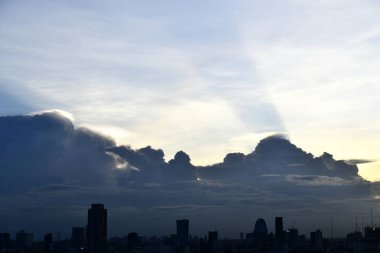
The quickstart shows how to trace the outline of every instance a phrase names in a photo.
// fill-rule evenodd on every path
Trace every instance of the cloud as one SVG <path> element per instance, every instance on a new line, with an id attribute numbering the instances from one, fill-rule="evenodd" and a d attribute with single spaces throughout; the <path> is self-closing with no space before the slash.
<path id="1" fill-rule="evenodd" d="M 376 161 L 365 159 L 350 159 L 348 160 L 344 160 L 344 162 L 350 165 L 353 165 L 362 164 L 375 162 Z"/>
<path id="2" fill-rule="evenodd" d="M 304 151 L 293 144 L 282 135 L 274 135 L 260 141 L 252 153 L 245 155 L 241 153 L 231 153 L 226 155 L 223 162 L 212 166 L 198 167 L 198 173 L 201 177 L 208 178 L 234 178 L 239 177 L 239 179 L 257 177 L 270 174 L 281 175 L 295 174 L 308 175 L 315 175 L 335 177 L 341 177 L 345 179 L 359 178 L 357 165 L 348 164 L 343 161 L 338 161 L 334 160 L 332 155 L 325 153 L 319 157 L 315 157 L 311 154 Z"/>
<path id="3" fill-rule="evenodd" d="M 215 0 L 207 3 L 175 3 L 166 0 L 158 5 L 145 2 L 117 1 L 110 5 L 99 1 L 87 1 L 79 5 L 73 3 L 33 0 L 8 3 L 2 10 L 0 31 L 1 57 L 0 66 L 5 69 L 0 85 L 0 90 L 9 89 L 14 97 L 28 105 L 33 105 L 37 110 L 45 108 L 63 108 L 74 113 L 80 121 L 113 136 L 119 144 L 128 144 L 138 147 L 150 145 L 162 147 L 170 158 L 179 150 L 187 150 L 195 164 L 206 164 L 220 160 L 227 149 L 231 148 L 225 140 L 253 132 L 260 133 L 264 131 L 285 131 L 280 115 L 270 100 L 264 87 L 256 82 L 249 59 L 236 32 L 235 13 L 241 6 Z M 248 152 L 247 148 L 239 144 L 238 151 Z M 212 154 L 203 155 L 211 148 L 216 151 Z M 196 143 L 192 141 L 194 134 L 198 136 Z M 212 7 L 212 16 L 207 9 Z M 189 8 L 193 10 L 192 14 L 187 13 Z M 125 133 L 120 128 L 128 128 Z"/>
<path id="4" fill-rule="evenodd" d="M 58 191 L 70 191 L 80 189 L 82 188 L 80 186 L 72 185 L 58 184 L 54 184 L 52 185 L 46 185 L 40 188 L 39 191 L 45 192 Z"/>
<path id="5" fill-rule="evenodd" d="M 288 175 L 286 178 L 288 181 L 303 185 L 320 186 L 341 186 L 346 185 L 352 183 L 339 177 L 318 176 L 314 175 Z"/>
<path id="6" fill-rule="evenodd" d="M 192 165 L 190 156 L 183 151 L 177 152 L 172 160 L 166 161 L 164 151 L 150 146 L 136 149 L 129 146 L 116 146 L 113 140 L 85 128 L 77 128 L 70 119 L 61 115 L 57 112 L 44 112 L 31 115 L 0 117 L 0 201 L 5 204 L 0 210 L 0 214 L 8 221 L 3 225 L 11 231 L 25 224 L 30 224 L 26 228 L 44 233 L 48 229 L 54 229 L 50 225 L 42 226 L 37 224 L 56 224 L 67 229 L 67 224 L 80 225 L 85 222 L 85 212 L 91 202 L 102 202 L 110 209 L 110 232 L 115 234 L 125 232 L 124 223 L 129 223 L 130 227 L 145 233 L 154 229 L 163 233 L 170 233 L 165 228 L 177 218 L 189 217 L 192 221 L 195 229 L 200 233 L 209 227 L 213 227 L 221 218 L 230 224 L 241 224 L 223 228 L 232 233 L 250 230 L 242 225 L 238 217 L 249 217 L 266 215 L 296 215 L 300 219 L 306 219 L 311 212 L 320 212 L 319 223 L 327 216 L 343 207 L 347 215 L 355 214 L 358 203 L 368 206 L 372 205 L 371 198 L 378 195 L 378 186 L 367 182 L 357 174 L 357 167 L 334 159 L 332 155 L 325 153 L 319 157 L 315 157 L 293 144 L 283 135 L 274 135 L 260 141 L 252 153 L 228 153 L 221 163 L 205 166 Z M 144 217 L 152 217 L 155 221 L 147 224 Z"/>
<path id="7" fill-rule="evenodd" d="M 104 149 L 115 145 L 113 141 L 90 130 L 85 128 L 75 128 L 71 120 L 56 112 L 51 112 L 31 115 L 17 116 L 8 116 L 0 117 L 0 138 L 1 142 L 0 157 L 0 191 L 22 191 L 34 187 L 39 187 L 46 184 L 56 184 L 69 183 L 81 185 L 106 185 L 109 177 L 109 172 L 114 164 L 113 159 L 104 153 Z"/>

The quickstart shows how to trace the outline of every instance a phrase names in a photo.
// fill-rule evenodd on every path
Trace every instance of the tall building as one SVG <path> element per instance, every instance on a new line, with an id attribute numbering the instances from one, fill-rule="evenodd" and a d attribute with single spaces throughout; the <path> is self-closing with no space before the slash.
<path id="1" fill-rule="evenodd" d="M 267 227 L 266 223 L 264 219 L 261 218 L 256 220 L 255 224 L 254 233 L 253 231 L 254 236 L 264 236 L 266 237 L 268 233 Z"/>
<path id="2" fill-rule="evenodd" d="M 48 253 L 51 252 L 53 244 L 53 234 L 51 233 L 47 233 L 46 235 L 45 233 L 44 240 L 44 253 Z"/>
<path id="3" fill-rule="evenodd" d="M 261 218 L 257 220 L 256 221 L 255 226 L 253 234 L 255 246 L 261 248 L 265 247 L 267 243 L 268 232 L 265 220 Z"/>
<path id="4" fill-rule="evenodd" d="M 298 230 L 294 228 L 292 228 L 288 230 L 286 234 L 286 238 L 288 245 L 293 245 L 297 243 L 298 239 Z"/>
<path id="5" fill-rule="evenodd" d="M 0 252 L 3 252 L 7 250 L 11 241 L 10 237 L 10 233 L 0 233 Z"/>
<path id="6" fill-rule="evenodd" d="M 85 228 L 83 227 L 72 227 L 72 231 L 70 243 L 71 243 L 71 247 L 78 250 L 84 247 L 85 245 Z"/>
<path id="7" fill-rule="evenodd" d="M 218 232 L 216 231 L 209 231 L 208 234 L 208 242 L 211 243 L 217 241 L 218 241 Z"/>
<path id="8" fill-rule="evenodd" d="M 380 227 L 365 227 L 365 238 L 377 239 L 378 241 L 380 238 Z"/>
<path id="9" fill-rule="evenodd" d="M 219 252 L 218 233 L 217 231 L 209 231 L 208 234 L 208 245 L 209 249 L 208 252 L 215 253 Z"/>
<path id="10" fill-rule="evenodd" d="M 181 219 L 183 220 L 178 220 L 176 221 L 177 233 L 177 246 L 183 247 L 181 246 L 187 246 L 188 242 L 189 232 L 189 220 L 185 219 Z"/>
<path id="11" fill-rule="evenodd" d="M 90 209 L 88 209 L 87 237 L 87 247 L 88 253 L 103 253 L 107 252 L 107 209 L 105 209 L 103 204 L 92 204 Z"/>
<path id="12" fill-rule="evenodd" d="M 31 233 L 27 233 L 23 230 L 20 230 L 22 231 L 16 233 L 15 239 L 17 248 L 20 249 L 24 249 L 30 247 L 33 243 L 34 239 L 34 235 Z"/>
<path id="13" fill-rule="evenodd" d="M 282 243 L 284 242 L 284 238 L 283 223 L 283 217 L 275 217 L 275 239 L 277 243 Z"/>
<path id="14" fill-rule="evenodd" d="M 321 249 L 322 247 L 322 242 L 323 240 L 322 233 L 319 229 L 314 232 L 311 232 L 311 237 L 310 235 L 311 239 L 310 241 L 311 243 L 311 247 L 314 249 Z"/>

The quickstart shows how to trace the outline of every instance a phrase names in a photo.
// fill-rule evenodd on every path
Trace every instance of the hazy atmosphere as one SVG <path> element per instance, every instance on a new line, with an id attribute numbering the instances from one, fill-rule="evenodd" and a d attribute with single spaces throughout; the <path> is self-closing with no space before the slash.
<path id="1" fill-rule="evenodd" d="M 200 1 L 162 0 L 158 1 L 42 0 L 0 0 L 0 203 L 1 229 L 13 232 L 23 229 L 33 230 L 41 236 L 47 229 L 68 234 L 72 225 L 84 226 L 89 203 L 102 202 L 109 208 L 109 235 L 131 231 L 151 235 L 167 234 L 175 230 L 175 220 L 186 217 L 191 220 L 191 233 L 198 233 L 216 228 L 224 236 L 238 237 L 239 232 L 251 232 L 256 218 L 268 218 L 268 227 L 273 227 L 273 216 L 284 216 L 286 227 L 296 226 L 303 233 L 319 228 L 327 232 L 330 228 L 330 218 L 334 219 L 337 235 L 354 229 L 356 216 L 362 226 L 370 223 L 370 211 L 372 207 L 375 221 L 380 222 L 380 209 L 378 205 L 380 173 L 380 101 L 380 2 L 372 0 L 355 1 L 325 0 L 232 1 L 216 0 Z"/>

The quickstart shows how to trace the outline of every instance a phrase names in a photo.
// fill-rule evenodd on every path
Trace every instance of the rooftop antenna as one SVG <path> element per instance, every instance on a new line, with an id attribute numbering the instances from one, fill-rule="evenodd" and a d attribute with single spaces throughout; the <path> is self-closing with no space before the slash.
<path id="1" fill-rule="evenodd" d="M 362 233 L 364 231 L 365 227 L 363 219 L 361 221 L 362 225 L 362 229 L 361 227 Z"/>
<path id="2" fill-rule="evenodd" d="M 371 224 L 372 228 L 374 228 L 373 219 L 373 210 L 371 207 Z"/>
<path id="3" fill-rule="evenodd" d="M 358 218 L 356 215 L 355 226 L 355 231 L 358 232 Z"/>
<path id="4" fill-rule="evenodd" d="M 330 222 L 331 220 L 331 238 L 333 241 L 334 237 L 334 233 L 333 226 L 333 221 L 332 216 Z"/>
<path id="5" fill-rule="evenodd" d="M 358 247 L 358 243 L 359 237 L 358 239 L 359 234 L 358 229 L 358 221 L 357 216 L 356 214 L 356 219 L 355 224 L 356 222 L 355 227 L 356 227 L 355 231 L 356 229 L 355 234 L 355 251 L 354 251 L 355 253 L 359 252 Z"/>

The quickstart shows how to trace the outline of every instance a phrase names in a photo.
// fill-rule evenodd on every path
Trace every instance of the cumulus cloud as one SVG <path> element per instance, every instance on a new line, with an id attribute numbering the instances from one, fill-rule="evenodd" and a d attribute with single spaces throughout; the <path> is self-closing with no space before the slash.
<path id="1" fill-rule="evenodd" d="M 0 214 L 8 219 L 4 226 L 11 229 L 28 223 L 28 219 L 20 218 L 21 214 L 31 219 L 42 222 L 41 214 L 45 215 L 50 224 L 56 222 L 58 227 L 65 224 L 82 225 L 85 220 L 85 210 L 91 202 L 103 202 L 111 210 L 116 210 L 110 217 L 110 231 L 116 233 L 125 232 L 122 221 L 126 221 L 131 227 L 143 233 L 156 228 L 158 232 L 167 233 L 171 232 L 163 229 L 176 218 L 187 217 L 198 223 L 193 226 L 200 232 L 219 223 L 218 219 L 223 219 L 234 224 L 239 224 L 239 217 L 247 217 L 279 214 L 306 218 L 310 213 L 320 211 L 320 222 L 325 215 L 330 215 L 344 206 L 347 215 L 357 212 L 356 208 L 358 203 L 371 206 L 372 196 L 377 195 L 377 186 L 366 181 L 358 175 L 358 170 L 355 164 L 335 160 L 331 154 L 325 153 L 319 157 L 315 157 L 290 142 L 285 136 L 275 135 L 261 140 L 250 154 L 236 153 L 227 154 L 222 162 L 207 166 L 196 166 L 192 164 L 190 156 L 183 151 L 177 152 L 173 159 L 166 161 L 164 151 L 150 146 L 137 149 L 127 146 L 116 146 L 113 140 L 85 128 L 76 128 L 70 119 L 61 115 L 57 112 L 45 112 L 31 115 L 0 117 L 0 201 L 5 204 L 0 210 Z M 230 232 L 241 232 L 243 224 L 224 228 Z M 151 223 L 142 225 L 146 216 L 158 219 Z M 35 226 L 29 222 L 32 229 L 49 229 L 49 226 Z M 65 215 L 48 214 L 53 210 L 61 210 Z"/>
<path id="2" fill-rule="evenodd" d="M 311 154 L 304 151 L 293 144 L 282 135 L 274 135 L 260 141 L 252 153 L 245 155 L 241 153 L 235 153 L 227 154 L 223 162 L 215 165 L 198 168 L 198 172 L 201 177 L 213 179 L 220 178 L 243 178 L 251 180 L 256 177 L 269 174 L 282 175 L 294 174 L 307 175 L 315 175 L 341 178 L 346 179 L 360 178 L 357 166 L 343 161 L 336 161 L 331 154 L 325 153 L 319 157 L 315 157 Z"/>
<path id="3" fill-rule="evenodd" d="M 82 185 L 105 185 L 109 179 L 109 171 L 113 169 L 114 162 L 112 158 L 103 152 L 105 148 L 115 145 L 113 141 L 88 129 L 82 128 L 75 128 L 71 120 L 55 112 L 41 114 L 18 116 L 10 116 L 0 117 L 0 171 L 1 175 L 0 180 L 0 192 L 21 191 L 47 184 L 57 184 L 68 183 Z"/>

